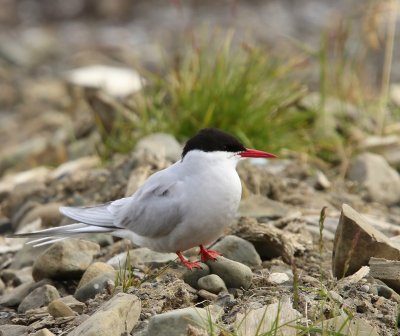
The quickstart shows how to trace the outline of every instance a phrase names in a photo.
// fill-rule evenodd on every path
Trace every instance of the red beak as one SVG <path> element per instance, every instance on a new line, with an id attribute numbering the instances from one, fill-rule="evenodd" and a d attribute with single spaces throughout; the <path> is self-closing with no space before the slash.
<path id="1" fill-rule="evenodd" d="M 246 149 L 246 150 L 239 153 L 241 157 L 246 158 L 277 158 L 277 156 L 273 154 L 266 152 L 254 149 Z"/>

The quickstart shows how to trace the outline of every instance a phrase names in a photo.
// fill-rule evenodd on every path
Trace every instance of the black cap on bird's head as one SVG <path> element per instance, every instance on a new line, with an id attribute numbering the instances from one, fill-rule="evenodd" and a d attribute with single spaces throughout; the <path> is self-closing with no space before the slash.
<path id="1" fill-rule="evenodd" d="M 215 128 L 206 128 L 201 130 L 197 134 L 187 141 L 182 153 L 182 158 L 184 158 L 187 153 L 192 150 L 198 150 L 206 152 L 210 152 L 221 151 L 227 152 L 238 153 L 242 158 L 249 157 L 254 157 L 275 158 L 276 156 L 272 154 L 256 150 L 251 149 L 247 149 L 240 141 L 233 136 L 227 133 Z"/>

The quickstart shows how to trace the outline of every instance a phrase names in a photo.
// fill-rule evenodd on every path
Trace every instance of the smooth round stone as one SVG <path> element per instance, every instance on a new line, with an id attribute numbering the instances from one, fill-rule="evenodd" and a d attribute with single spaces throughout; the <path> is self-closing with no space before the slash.
<path id="1" fill-rule="evenodd" d="M 227 291 L 226 285 L 225 284 L 223 280 L 218 275 L 214 274 L 210 274 L 203 277 L 198 280 L 198 287 L 212 293 L 217 294 L 221 292 L 222 291 Z"/>

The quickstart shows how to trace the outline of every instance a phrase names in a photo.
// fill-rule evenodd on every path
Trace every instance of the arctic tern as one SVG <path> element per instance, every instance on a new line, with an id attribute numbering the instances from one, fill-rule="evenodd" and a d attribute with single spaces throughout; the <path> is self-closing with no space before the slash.
<path id="1" fill-rule="evenodd" d="M 200 246 L 201 261 L 215 260 L 219 253 L 205 248 L 204 246 L 216 240 L 222 233 L 225 227 L 232 222 L 236 214 L 241 197 L 241 182 L 236 170 L 236 166 L 239 160 L 247 158 L 276 158 L 273 154 L 258 150 L 245 148 L 243 144 L 231 135 L 215 128 L 205 128 L 188 140 L 183 150 L 181 159 L 167 168 L 151 175 L 133 195 L 107 203 L 88 207 L 60 207 L 60 213 L 78 222 L 77 223 L 30 233 L 15 234 L 19 237 L 36 237 L 30 244 L 43 245 L 85 233 L 109 233 L 115 236 L 129 239 L 139 246 L 146 247 L 159 252 L 175 252 L 181 261 L 188 269 L 201 268 L 199 262 L 186 259 L 181 252 L 196 246 Z"/>

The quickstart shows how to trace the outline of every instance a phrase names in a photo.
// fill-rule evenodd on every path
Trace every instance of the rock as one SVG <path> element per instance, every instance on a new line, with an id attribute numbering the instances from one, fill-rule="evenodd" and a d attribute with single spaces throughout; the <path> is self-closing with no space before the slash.
<path id="1" fill-rule="evenodd" d="M 46 284 L 48 284 L 49 281 L 46 279 L 43 280 L 38 282 L 31 282 L 22 284 L 15 288 L 10 292 L 7 293 L 0 297 L 0 306 L 10 307 L 14 307 L 19 305 L 25 297 L 27 297 L 29 293 L 33 291 L 33 290 Z"/>
<path id="2" fill-rule="evenodd" d="M 214 274 L 210 274 L 203 277 L 198 280 L 198 287 L 209 292 L 216 294 L 220 293 L 222 291 L 228 291 L 224 282 L 218 275 Z"/>
<path id="3" fill-rule="evenodd" d="M 290 282 L 290 277 L 285 273 L 272 273 L 268 276 L 267 281 L 270 285 L 281 285 Z"/>
<path id="4" fill-rule="evenodd" d="M 93 260 L 93 256 L 100 251 L 100 246 L 95 243 L 87 241 L 75 239 L 68 239 L 54 244 L 44 251 L 36 260 L 34 264 L 32 273 L 33 277 L 36 281 L 46 278 L 55 279 L 62 279 L 62 280 L 81 277 L 84 272 L 89 266 Z"/>
<path id="5" fill-rule="evenodd" d="M 123 293 L 118 293 L 110 300 L 101 305 L 97 311 L 74 330 L 67 335 L 70 336 L 98 336 L 121 335 L 125 333 L 130 333 L 137 322 L 139 318 L 141 310 L 141 302 L 135 295 Z"/>
<path id="6" fill-rule="evenodd" d="M 188 284 L 192 287 L 198 289 L 198 280 L 201 278 L 210 274 L 210 270 L 208 266 L 209 265 L 203 264 L 205 263 L 200 263 L 202 269 L 198 269 L 188 270 L 183 274 L 183 278 L 184 282 Z"/>
<path id="7" fill-rule="evenodd" d="M 142 89 L 142 79 L 138 73 L 128 68 L 121 68 L 102 65 L 93 65 L 76 69 L 68 72 L 65 76 L 68 82 L 79 87 L 100 89 L 102 90 L 111 96 L 118 97 L 124 97 L 134 93 Z"/>
<path id="8" fill-rule="evenodd" d="M 317 171 L 315 178 L 315 182 L 314 187 L 316 190 L 326 190 L 330 188 L 331 187 L 331 183 L 330 182 L 326 176 L 322 171 Z"/>
<path id="9" fill-rule="evenodd" d="M 361 147 L 364 150 L 368 152 L 372 152 L 383 156 L 388 163 L 393 167 L 400 168 L 400 137 L 395 135 L 390 135 L 388 136 L 369 136 L 362 142 Z"/>
<path id="10" fill-rule="evenodd" d="M 240 216 L 254 217 L 260 219 L 266 220 L 277 219 L 286 216 L 290 213 L 290 209 L 287 206 L 280 202 L 272 200 L 268 198 L 263 195 L 249 195 L 249 196 L 241 200 L 238 212 Z"/>
<path id="11" fill-rule="evenodd" d="M 369 336 L 379 336 L 378 332 L 364 319 L 356 317 L 350 317 L 346 315 L 342 315 L 326 320 L 316 325 L 321 328 L 325 331 L 334 333 L 339 331 L 341 335 L 346 335 Z"/>
<path id="12" fill-rule="evenodd" d="M 32 267 L 24 267 L 26 268 L 18 269 L 10 269 L 12 268 L 5 269 L 1 271 L 0 276 L 4 281 L 5 283 L 10 284 L 15 287 L 18 286 L 23 283 L 32 282 L 33 280 L 31 273 L 32 273 Z"/>
<path id="13" fill-rule="evenodd" d="M 64 163 L 59 166 L 53 171 L 51 172 L 50 177 L 55 180 L 56 179 L 60 179 L 66 176 L 72 176 L 76 173 L 80 174 L 85 171 L 98 167 L 100 165 L 100 161 L 99 157 L 95 156 L 88 156 L 86 157 L 82 157 L 78 159 Z"/>
<path id="14" fill-rule="evenodd" d="M 3 294 L 6 287 L 3 281 L 0 279 L 0 295 L 1 295 Z"/>
<path id="15" fill-rule="evenodd" d="M 49 314 L 56 318 L 57 317 L 62 317 L 75 316 L 75 314 L 73 310 L 65 303 L 61 300 L 60 299 L 56 299 L 49 303 L 48 308 L 47 306 Z"/>
<path id="16" fill-rule="evenodd" d="M 136 168 L 131 172 L 128 183 L 125 195 L 127 197 L 132 195 L 135 193 L 151 174 L 151 169 L 150 165 L 144 165 Z"/>
<path id="17" fill-rule="evenodd" d="M 106 273 L 114 273 L 114 269 L 111 265 L 101 262 L 95 262 L 88 267 L 82 277 L 77 287 L 77 289 L 78 289 L 90 282 L 90 281 L 98 276 L 103 274 Z"/>
<path id="18" fill-rule="evenodd" d="M 368 200 L 379 202 L 388 205 L 392 205 L 400 201 L 400 175 L 391 167 L 389 165 L 383 157 L 379 155 L 370 153 L 363 153 L 351 160 L 347 176 L 349 180 L 359 183 L 366 191 Z"/>
<path id="19" fill-rule="evenodd" d="M 279 336 L 296 336 L 297 334 L 296 322 L 301 316 L 299 312 L 294 309 L 289 301 L 283 301 L 285 302 L 274 303 L 257 309 L 251 310 L 245 313 L 238 313 L 236 320 L 236 327 L 240 335 L 252 335 L 271 334 Z"/>
<path id="20" fill-rule="evenodd" d="M 210 260 L 206 262 L 210 269 L 211 273 L 219 276 L 225 283 L 228 288 L 243 288 L 247 289 L 251 286 L 252 280 L 253 275 L 251 269 L 247 266 L 238 262 L 230 260 L 221 256 L 215 261 Z"/>
<path id="21" fill-rule="evenodd" d="M 0 336 L 28 336 L 29 332 L 29 328 L 27 326 L 10 324 L 3 324 L 5 325 L 0 325 Z"/>
<path id="22" fill-rule="evenodd" d="M 218 295 L 215 294 L 203 289 L 200 289 L 197 293 L 198 295 L 206 300 L 211 301 L 216 301 L 218 299 Z"/>
<path id="23" fill-rule="evenodd" d="M 337 288 L 351 287 L 353 285 L 357 283 L 369 276 L 370 270 L 371 269 L 367 266 L 363 266 L 356 272 L 355 273 L 348 276 L 340 279 L 337 283 Z"/>
<path id="24" fill-rule="evenodd" d="M 46 306 L 52 301 L 56 299 L 61 298 L 57 290 L 54 286 L 50 285 L 45 285 L 40 287 L 39 287 L 34 290 L 27 296 L 23 300 L 18 307 L 18 313 L 24 313 L 29 310 Z"/>
<path id="25" fill-rule="evenodd" d="M 395 261 L 372 257 L 369 261 L 370 275 L 374 278 L 381 280 L 391 288 L 397 292 L 400 292 L 400 261 Z"/>
<path id="26" fill-rule="evenodd" d="M 34 221 L 40 218 L 43 227 L 46 228 L 57 226 L 60 222 L 62 218 L 62 214 L 60 213 L 59 208 L 62 205 L 59 203 L 48 203 L 43 205 L 39 205 L 28 211 L 22 219 L 18 224 L 17 228 L 21 228 Z"/>
<path id="27" fill-rule="evenodd" d="M 71 295 L 69 295 L 58 299 L 58 300 L 63 302 L 75 312 L 79 314 L 82 314 L 84 309 L 86 306 L 85 304 L 81 302 L 76 299 Z"/>
<path id="28" fill-rule="evenodd" d="M 192 325 L 198 328 L 206 329 L 206 325 L 208 320 L 208 314 L 206 309 L 201 308 L 197 308 L 187 307 L 189 308 L 178 309 L 174 310 L 164 313 L 153 316 L 150 318 L 147 332 L 145 336 L 162 336 L 166 335 L 171 336 L 177 336 L 186 335 L 187 331 L 188 325 Z"/>
<path id="29" fill-rule="evenodd" d="M 100 293 L 109 286 L 114 287 L 114 283 L 116 276 L 115 271 L 107 273 L 103 273 L 94 278 L 76 290 L 74 297 L 80 301 L 84 302 L 89 299 L 93 298 L 99 293 Z"/>
<path id="30" fill-rule="evenodd" d="M 172 135 L 164 133 L 155 133 L 147 136 L 141 139 L 137 144 L 135 148 L 135 151 L 139 157 L 145 153 L 159 157 L 161 157 L 169 161 L 174 162 L 178 161 L 181 157 L 182 147 L 176 139 Z"/>
<path id="31" fill-rule="evenodd" d="M 305 252 L 307 248 L 307 244 L 304 244 L 304 239 L 303 235 L 299 233 L 297 234 L 279 229 L 271 224 L 259 224 L 256 219 L 247 217 L 242 217 L 237 225 L 234 229 L 234 234 L 252 243 L 262 260 L 282 257 L 283 261 L 290 264 L 292 259 L 295 254 L 300 254 Z"/>
<path id="32" fill-rule="evenodd" d="M 10 266 L 10 268 L 15 269 L 20 269 L 28 266 L 32 266 L 34 262 L 42 252 L 43 252 L 50 247 L 48 246 L 42 246 L 34 247 L 31 245 L 24 244 L 22 248 L 15 254 L 12 262 Z"/>
<path id="33" fill-rule="evenodd" d="M 36 332 L 30 335 L 31 336 L 56 336 L 46 328 L 39 330 Z"/>
<path id="34" fill-rule="evenodd" d="M 253 245 L 247 241 L 241 238 L 231 235 L 226 236 L 220 241 L 213 246 L 212 245 L 212 249 L 219 252 L 228 259 L 236 261 L 251 267 L 257 266 L 261 265 L 261 259 Z"/>
<path id="35" fill-rule="evenodd" d="M 365 219 L 349 206 L 344 203 L 342 210 L 337 230 L 335 235 L 332 259 L 333 275 L 340 278 L 346 275 L 352 274 L 368 263 L 371 257 L 383 258 L 390 260 L 400 260 L 400 249 L 390 242 L 386 236 L 372 227 Z"/>
<path id="36" fill-rule="evenodd" d="M 146 267 L 153 267 L 155 268 L 163 266 L 169 262 L 177 259 L 176 254 L 172 253 L 162 253 L 153 251 L 147 248 L 137 248 L 129 251 L 130 260 L 133 267 L 141 268 Z M 125 266 L 127 253 L 125 252 L 113 257 L 106 263 L 114 267 L 114 269 L 118 269 Z"/>

